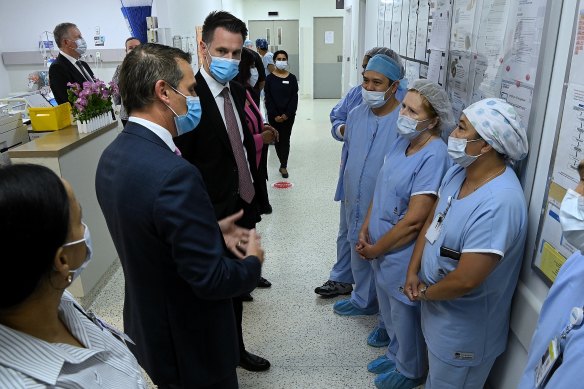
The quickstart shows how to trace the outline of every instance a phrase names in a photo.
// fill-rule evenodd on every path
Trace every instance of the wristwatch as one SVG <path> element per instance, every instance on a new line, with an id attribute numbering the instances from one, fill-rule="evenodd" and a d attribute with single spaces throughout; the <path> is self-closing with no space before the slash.
<path id="1" fill-rule="evenodd" d="M 420 296 L 424 296 L 422 298 L 422 300 L 426 301 L 428 300 L 427 297 L 426 293 L 428 289 L 428 285 L 425 285 L 423 289 L 421 290 L 420 291 Z"/>

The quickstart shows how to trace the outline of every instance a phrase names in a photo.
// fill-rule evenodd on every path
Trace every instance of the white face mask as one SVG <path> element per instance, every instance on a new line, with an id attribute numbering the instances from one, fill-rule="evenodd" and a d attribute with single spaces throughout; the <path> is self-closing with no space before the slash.
<path id="1" fill-rule="evenodd" d="M 257 69 L 257 68 L 253 67 L 255 68 L 250 68 L 251 76 L 250 74 L 249 84 L 252 86 L 250 87 L 255 87 L 256 84 L 259 78 L 259 73 Z"/>
<path id="2" fill-rule="evenodd" d="M 431 118 L 419 121 L 404 115 L 400 114 L 397 121 L 397 129 L 399 134 L 410 141 L 416 138 L 428 129 L 428 127 L 421 130 L 417 130 L 418 124 L 431 120 Z"/>
<path id="3" fill-rule="evenodd" d="M 468 155 L 465 150 L 466 150 L 467 143 L 478 141 L 482 139 L 467 140 L 463 138 L 457 138 L 450 136 L 448 139 L 448 153 L 452 160 L 459 165 L 464 168 L 469 166 L 477 159 L 483 154 L 481 154 L 474 156 Z"/>
<path id="4" fill-rule="evenodd" d="M 84 236 L 82 239 L 64 244 L 63 247 L 72 246 L 84 242 L 86 246 L 86 257 L 84 261 L 80 267 L 74 270 L 70 271 L 72 277 L 72 281 L 79 277 L 79 276 L 88 265 L 92 258 L 93 249 L 91 237 L 89 229 L 87 225 L 82 222 L 84 229 Z"/>
<path id="5" fill-rule="evenodd" d="M 76 46 L 75 50 L 79 55 L 83 55 L 85 54 L 87 49 L 87 45 L 86 41 L 82 38 L 80 38 L 75 41 L 77 48 Z"/>
<path id="6" fill-rule="evenodd" d="M 567 241 L 577 249 L 583 252 L 584 248 L 584 197 L 569 188 L 561 204 L 560 213 L 560 223 L 563 231 L 563 235 Z"/>
<path id="7" fill-rule="evenodd" d="M 372 108 L 378 108 L 382 106 L 386 103 L 389 98 L 385 99 L 385 95 L 390 88 L 385 91 L 381 92 L 375 91 L 369 91 L 362 87 L 361 91 L 363 100 Z"/>
<path id="8" fill-rule="evenodd" d="M 282 70 L 286 69 L 288 64 L 287 61 L 276 61 L 275 64 L 276 68 L 279 68 L 277 69 Z"/>

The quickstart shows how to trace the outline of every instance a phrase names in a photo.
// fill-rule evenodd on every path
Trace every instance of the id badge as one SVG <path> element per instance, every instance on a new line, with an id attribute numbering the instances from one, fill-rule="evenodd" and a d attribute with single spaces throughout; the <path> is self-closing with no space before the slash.
<path id="1" fill-rule="evenodd" d="M 440 234 L 442 227 L 442 223 L 444 219 L 444 215 L 442 213 L 438 213 L 432 222 L 425 235 L 425 237 L 430 244 L 434 244 L 435 240 L 436 241 Z"/>
<path id="2" fill-rule="evenodd" d="M 560 358 L 559 342 L 558 338 L 554 338 L 548 345 L 546 352 L 542 356 L 536 367 L 535 372 L 535 380 L 536 388 L 540 389 L 544 388 L 547 381 L 550 376 L 550 373 L 554 368 Z"/>

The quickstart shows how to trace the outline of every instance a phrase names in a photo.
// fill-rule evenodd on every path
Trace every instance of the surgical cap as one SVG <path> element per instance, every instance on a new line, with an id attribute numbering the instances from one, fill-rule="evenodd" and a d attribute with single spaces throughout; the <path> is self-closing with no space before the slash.
<path id="1" fill-rule="evenodd" d="M 251 40 L 247 39 L 244 42 L 244 47 L 246 47 L 253 46 L 253 42 Z"/>
<path id="2" fill-rule="evenodd" d="M 525 158 L 528 152 L 528 142 L 526 132 L 514 107 L 509 104 L 504 100 L 496 98 L 487 98 L 475 103 L 463 110 L 463 112 L 469 121 L 485 141 L 493 147 L 498 152 L 507 156 L 511 159 L 517 161 Z"/>
<path id="3" fill-rule="evenodd" d="M 405 76 L 405 69 L 402 63 L 401 57 L 393 50 L 386 47 L 374 47 L 366 52 L 365 56 L 370 58 L 378 54 L 382 54 L 386 55 L 392 59 L 399 64 L 400 68 L 400 75 L 399 80 Z"/>
<path id="4" fill-rule="evenodd" d="M 440 120 L 439 127 L 441 133 L 449 133 L 454 128 L 455 124 L 454 116 L 452 110 L 452 106 L 445 90 L 439 85 L 427 79 L 419 79 L 412 82 L 408 89 L 417 91 L 420 95 L 424 96 L 437 114 Z"/>
<path id="5" fill-rule="evenodd" d="M 262 38 L 258 38 L 257 40 L 256 38 L 256 47 L 261 48 L 259 49 L 267 50 L 268 48 L 268 44 L 267 40 Z"/>
<path id="6" fill-rule="evenodd" d="M 396 61 L 388 56 L 383 54 L 378 54 L 373 57 L 369 61 L 365 70 L 368 71 L 375 71 L 383 75 L 392 81 L 396 81 L 401 80 L 399 84 L 399 89 L 402 90 L 406 89 L 407 85 L 407 80 L 403 79 L 403 75 L 401 71 L 400 63 Z"/>

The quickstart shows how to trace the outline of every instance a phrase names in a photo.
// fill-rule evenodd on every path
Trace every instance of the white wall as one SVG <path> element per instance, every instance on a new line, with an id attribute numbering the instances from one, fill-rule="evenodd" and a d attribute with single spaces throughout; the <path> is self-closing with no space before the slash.
<path id="1" fill-rule="evenodd" d="M 10 92 L 11 91 L 10 86 L 10 81 L 8 73 L 2 61 L 0 59 L 0 97 L 7 96 Z M 3 35 L 1 33 L 0 36 L 0 53 L 4 51 Z"/>
<path id="2" fill-rule="evenodd" d="M 300 5 L 299 0 L 284 0 L 278 1 L 256 0 L 243 0 L 243 17 L 247 24 L 248 20 L 298 20 L 300 17 Z M 276 11 L 280 13 L 277 17 L 267 15 L 269 11 Z"/>

